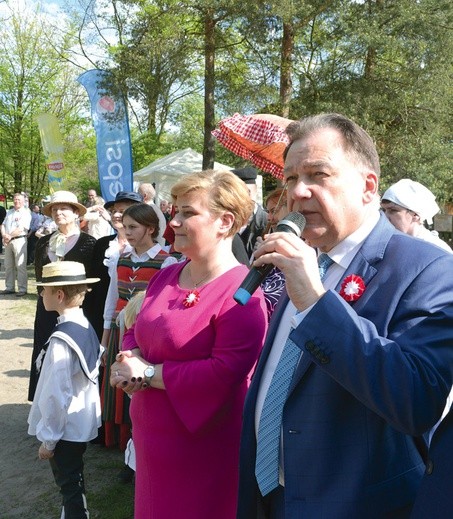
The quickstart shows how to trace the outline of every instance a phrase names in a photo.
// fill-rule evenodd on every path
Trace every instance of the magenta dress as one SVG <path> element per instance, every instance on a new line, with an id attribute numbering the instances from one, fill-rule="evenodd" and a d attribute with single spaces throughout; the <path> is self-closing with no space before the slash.
<path id="1" fill-rule="evenodd" d="M 188 290 L 179 288 L 178 279 L 184 263 L 170 266 L 158 272 L 150 282 L 142 308 L 135 324 L 124 336 L 123 349 L 140 348 L 142 356 L 152 364 L 163 364 L 163 377 L 166 390 L 152 388 L 134 394 L 130 410 L 136 457 L 135 519 L 235 519 L 237 500 L 239 446 L 243 404 L 247 386 L 247 377 L 260 353 L 266 330 L 266 309 L 262 293 L 258 291 L 246 306 L 240 306 L 233 299 L 233 294 L 248 272 L 245 266 L 236 267 L 199 289 L 200 301 L 192 307 L 185 307 L 183 303 Z"/>

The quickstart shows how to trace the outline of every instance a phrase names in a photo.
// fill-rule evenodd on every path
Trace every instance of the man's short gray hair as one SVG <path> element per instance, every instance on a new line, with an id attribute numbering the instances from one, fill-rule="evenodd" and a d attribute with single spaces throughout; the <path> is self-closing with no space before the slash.
<path id="1" fill-rule="evenodd" d="M 291 146 L 294 142 L 312 134 L 321 129 L 329 128 L 337 130 L 342 137 L 344 150 L 351 155 L 354 161 L 374 171 L 379 177 L 380 173 L 380 166 L 378 153 L 374 142 L 367 132 L 357 124 L 343 115 L 335 113 L 323 113 L 317 115 L 309 116 L 293 122 L 288 125 L 286 132 L 289 137 L 290 142 L 285 150 L 284 155 L 285 160 Z"/>

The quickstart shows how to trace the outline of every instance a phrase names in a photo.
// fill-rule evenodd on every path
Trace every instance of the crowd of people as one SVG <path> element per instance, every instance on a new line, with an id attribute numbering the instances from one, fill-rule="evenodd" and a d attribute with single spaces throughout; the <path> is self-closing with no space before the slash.
<path id="1" fill-rule="evenodd" d="M 143 184 L 137 192 L 120 192 L 107 203 L 90 190 L 88 203 L 82 206 L 72 192 L 56 191 L 32 226 L 42 233 L 33 251 L 38 292 L 29 397 L 32 402 L 28 430 L 42 442 L 38 457 L 49 460 L 63 499 L 64 517 L 87 517 L 82 458 L 88 440 L 133 451 L 136 519 L 212 519 L 380 518 L 448 519 L 453 508 L 453 487 L 449 473 L 453 427 L 450 395 L 453 385 L 453 259 L 452 249 L 428 228 L 440 210 L 431 191 L 418 182 L 404 178 L 379 194 L 380 163 L 374 142 L 364 129 L 346 117 L 332 113 L 306 117 L 287 126 L 289 142 L 284 155 L 284 186 L 269 193 L 262 208 L 256 201 L 256 169 L 248 167 L 229 171 L 205 171 L 184 176 L 172 186 L 171 201 L 156 201 L 153 185 Z M 25 212 L 23 195 L 16 195 L 1 227 L 8 265 L 5 294 L 21 294 L 26 293 L 27 238 L 32 228 L 31 214 Z M 250 270 L 274 266 L 246 304 L 238 304 L 232 296 Z M 276 227 L 290 213 L 303 213 L 306 222 L 301 237 Z M 76 422 L 69 410 L 89 405 Z M 44 216 L 51 218 L 56 228 L 44 233 Z M 47 401 L 55 385 L 54 406 Z M 98 231 L 104 221 L 110 229 Z"/>

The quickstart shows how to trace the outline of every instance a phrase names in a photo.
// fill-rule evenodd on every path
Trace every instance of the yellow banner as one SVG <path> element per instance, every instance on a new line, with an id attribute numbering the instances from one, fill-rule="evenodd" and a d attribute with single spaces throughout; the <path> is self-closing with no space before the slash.
<path id="1" fill-rule="evenodd" d="M 65 183 L 63 154 L 64 150 L 60 131 L 57 119 L 55 115 L 47 113 L 42 113 L 37 116 L 37 120 L 42 144 L 43 148 L 50 190 L 51 193 L 58 190 L 65 189 L 64 184 Z"/>

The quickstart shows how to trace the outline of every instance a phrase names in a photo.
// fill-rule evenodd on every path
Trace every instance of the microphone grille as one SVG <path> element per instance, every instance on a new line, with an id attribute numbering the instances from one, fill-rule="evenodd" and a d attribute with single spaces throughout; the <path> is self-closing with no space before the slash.
<path id="1" fill-rule="evenodd" d="M 295 233 L 299 236 L 301 235 L 303 231 L 306 224 L 306 220 L 303 214 L 296 212 L 291 212 L 280 221 L 278 223 L 277 228 L 282 225 L 283 226 L 288 226 L 292 228 Z"/>
<path id="2" fill-rule="evenodd" d="M 291 212 L 284 218 L 294 223 L 298 226 L 301 231 L 303 230 L 306 224 L 306 220 L 303 214 L 302 214 L 298 212 Z"/>

